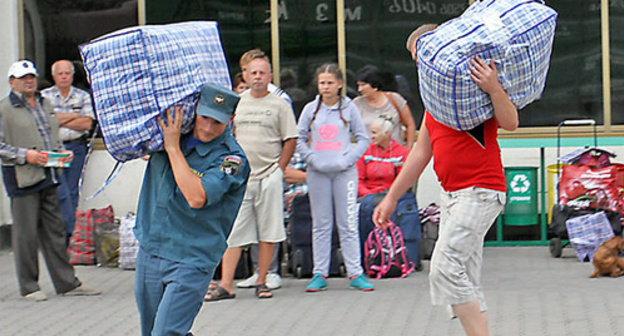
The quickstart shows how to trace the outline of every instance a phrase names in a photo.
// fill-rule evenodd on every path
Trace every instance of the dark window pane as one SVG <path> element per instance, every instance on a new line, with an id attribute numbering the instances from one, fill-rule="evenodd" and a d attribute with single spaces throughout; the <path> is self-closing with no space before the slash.
<path id="1" fill-rule="evenodd" d="M 314 76 L 317 67 L 324 63 L 337 63 L 337 43 L 336 10 L 335 1 L 312 1 L 288 0 L 281 3 L 280 10 L 280 17 L 281 85 L 291 96 L 295 113 L 298 117 L 305 104 L 312 100 L 317 93 L 317 89 Z"/>
<path id="2" fill-rule="evenodd" d="M 50 67 L 56 60 L 67 59 L 79 63 L 81 59 L 78 50 L 78 46 L 94 38 L 116 30 L 138 24 L 137 0 L 35 0 L 33 1 L 24 1 L 24 7 L 25 57 L 34 60 L 40 74 L 40 88 L 51 85 Z M 80 68 L 78 66 L 74 81 L 76 86 L 83 87 L 87 86 Z"/>
<path id="3" fill-rule="evenodd" d="M 239 58 L 246 51 L 253 48 L 258 48 L 262 50 L 270 57 L 271 53 L 269 13 L 269 2 L 264 0 L 186 0 L 182 1 L 160 0 L 147 0 L 146 21 L 150 24 L 161 24 L 194 20 L 206 20 L 218 22 L 223 46 L 232 76 L 239 71 Z"/>
<path id="4" fill-rule="evenodd" d="M 561 0 L 548 2 L 559 14 L 549 72 L 544 93 L 540 100 L 529 105 L 519 113 L 521 126 L 553 126 L 566 119 L 592 118 L 600 124 L 604 123 L 603 113 L 602 90 L 602 78 L 600 12 L 600 0 L 588 0 L 584 1 L 568 0 Z"/>
<path id="5" fill-rule="evenodd" d="M 624 125 L 624 36 L 624 4 L 624 0 L 610 1 L 610 6 L 609 10 L 610 16 L 610 33 L 611 79 L 612 124 L 617 125 Z"/>

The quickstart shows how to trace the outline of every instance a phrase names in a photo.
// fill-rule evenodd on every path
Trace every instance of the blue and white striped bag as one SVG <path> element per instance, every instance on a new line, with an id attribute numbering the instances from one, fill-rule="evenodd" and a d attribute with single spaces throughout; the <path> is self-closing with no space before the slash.
<path id="1" fill-rule="evenodd" d="M 437 121 L 459 130 L 470 130 L 493 116 L 493 109 L 489 95 L 482 91 L 470 77 L 469 61 L 478 55 L 489 64 L 491 59 L 495 60 L 501 84 L 515 105 L 519 109 L 540 98 L 544 88 L 549 64 L 557 17 L 557 13 L 538 0 L 485 0 L 475 2 L 460 16 L 444 23 L 435 30 L 422 36 L 417 43 L 419 87 L 425 107 Z"/>
<path id="2" fill-rule="evenodd" d="M 182 104 L 184 113 L 183 128 L 184 133 L 191 131 L 194 114 L 194 107 L 201 86 L 208 82 L 231 88 L 228 66 L 222 49 L 217 22 L 196 21 L 175 24 L 139 26 L 125 29 L 105 35 L 79 47 L 92 89 L 98 120 L 107 150 L 116 159 L 122 162 L 136 158 L 153 151 L 162 149 L 163 140 L 157 119 L 169 107 L 175 104 Z"/>

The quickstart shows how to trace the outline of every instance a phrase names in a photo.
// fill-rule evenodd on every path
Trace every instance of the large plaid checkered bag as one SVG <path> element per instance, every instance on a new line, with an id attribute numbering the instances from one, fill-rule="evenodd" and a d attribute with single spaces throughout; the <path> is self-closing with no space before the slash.
<path id="1" fill-rule="evenodd" d="M 540 98 L 545 85 L 556 24 L 557 13 L 538 0 L 484 0 L 475 2 L 461 16 L 444 23 L 435 30 L 422 36 L 417 43 L 419 87 L 425 107 L 437 121 L 459 130 L 470 130 L 493 116 L 493 109 L 489 95 L 482 91 L 470 77 L 469 61 L 478 55 L 489 64 L 491 59 L 495 60 L 501 84 L 515 105 L 519 109 Z"/>
<path id="2" fill-rule="evenodd" d="M 112 206 L 109 205 L 108 207 L 99 209 L 89 209 L 85 211 L 76 211 L 76 222 L 74 231 L 71 237 L 67 251 L 69 258 L 69 262 L 74 265 L 92 265 L 96 263 L 96 253 L 95 230 L 96 226 L 110 226 L 114 225 L 114 214 Z"/>
<path id="3" fill-rule="evenodd" d="M 592 261 L 596 249 L 605 241 L 614 236 L 614 233 L 611 224 L 604 211 L 575 217 L 566 220 L 566 226 L 571 243 L 575 250 L 578 260 L 582 262 L 587 258 Z"/>
<path id="4" fill-rule="evenodd" d="M 217 22 L 198 21 L 165 25 L 152 25 L 127 28 L 98 38 L 80 46 L 81 55 L 91 84 L 98 120 L 106 147 L 110 154 L 119 161 L 127 161 L 141 156 L 150 152 L 162 149 L 163 139 L 157 120 L 158 115 L 164 116 L 165 110 L 175 104 L 182 105 L 184 113 L 182 133 L 191 131 L 194 114 L 194 107 L 201 86 L 207 82 L 231 88 L 228 66 L 222 49 Z"/>

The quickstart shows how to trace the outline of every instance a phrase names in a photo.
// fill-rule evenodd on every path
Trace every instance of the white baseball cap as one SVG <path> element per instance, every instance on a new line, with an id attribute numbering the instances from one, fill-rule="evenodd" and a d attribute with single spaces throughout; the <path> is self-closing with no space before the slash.
<path id="1" fill-rule="evenodd" d="M 15 78 L 21 78 L 25 76 L 30 74 L 36 76 L 38 75 L 37 70 L 32 62 L 27 60 L 22 60 L 17 62 L 16 62 L 11 65 L 8 71 L 8 78 L 14 77 Z"/>

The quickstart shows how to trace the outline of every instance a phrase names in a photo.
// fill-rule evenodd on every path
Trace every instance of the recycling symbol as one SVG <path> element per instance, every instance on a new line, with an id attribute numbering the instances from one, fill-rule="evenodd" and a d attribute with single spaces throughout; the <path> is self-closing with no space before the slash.
<path id="1" fill-rule="evenodd" d="M 510 186 L 513 192 L 518 193 L 524 193 L 528 191 L 530 186 L 530 182 L 527 177 L 526 175 L 518 174 L 519 175 L 515 175 L 510 183 Z"/>

